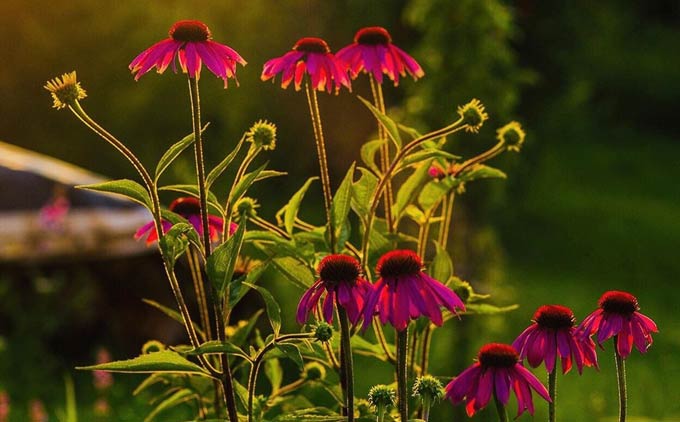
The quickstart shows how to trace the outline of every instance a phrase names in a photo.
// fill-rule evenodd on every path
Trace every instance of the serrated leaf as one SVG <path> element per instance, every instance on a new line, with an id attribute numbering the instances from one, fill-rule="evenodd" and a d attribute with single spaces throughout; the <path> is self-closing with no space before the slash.
<path id="1" fill-rule="evenodd" d="M 288 234 L 293 234 L 294 223 L 297 216 L 300 205 L 303 198 L 307 191 L 311 185 L 311 183 L 318 179 L 318 177 L 312 177 L 307 180 L 299 190 L 292 196 L 286 206 L 282 209 L 284 217 L 283 220 L 285 229 Z"/>
<path id="2" fill-rule="evenodd" d="M 195 137 L 193 132 L 174 144 L 163 154 L 156 167 L 154 181 L 157 182 L 161 175 L 180 154 L 187 148 L 194 143 Z M 201 130 L 201 132 L 205 131 L 209 124 L 208 122 Z"/>
<path id="3" fill-rule="evenodd" d="M 171 395 L 160 402 L 147 416 L 144 420 L 144 422 L 149 422 L 153 420 L 160 413 L 166 410 L 189 401 L 195 398 L 194 392 L 189 389 L 184 388 L 177 391 Z"/>
<path id="4" fill-rule="evenodd" d="M 362 144 L 360 151 L 360 155 L 365 165 L 370 169 L 377 174 L 381 174 L 381 170 L 375 162 L 375 156 L 377 152 L 380 148 L 382 144 L 387 141 L 381 140 L 373 140 Z"/>
<path id="5" fill-rule="evenodd" d="M 358 167 L 361 176 L 357 182 L 353 183 L 352 188 L 352 197 L 351 206 L 355 213 L 364 221 L 365 221 L 370 211 L 370 202 L 372 198 L 378 182 L 378 178 L 366 168 Z"/>
<path id="6" fill-rule="evenodd" d="M 184 321 L 180 313 L 157 302 L 149 299 L 142 299 L 143 302 L 157 309 L 174 320 L 183 325 L 184 325 Z M 199 327 L 199 325 L 194 322 L 193 324 L 197 333 L 201 338 L 201 339 L 205 339 L 205 335 L 203 331 Z"/>
<path id="7" fill-rule="evenodd" d="M 151 209 L 151 201 L 147 190 L 141 185 L 133 180 L 125 179 L 119 179 L 100 183 L 76 186 L 76 188 L 89 190 L 93 191 L 111 193 L 123 196 L 135 202 L 144 206 L 148 209 Z"/>
<path id="8" fill-rule="evenodd" d="M 225 242 L 217 247 L 210 256 L 206 259 L 206 270 L 208 277 L 212 284 L 216 297 L 223 297 L 233 277 L 235 267 L 243 242 L 246 227 L 245 220 L 239 224 L 235 233 Z"/>
<path id="9" fill-rule="evenodd" d="M 333 227 L 335 240 L 340 246 L 344 244 L 344 240 L 341 235 L 343 227 L 347 222 L 347 217 L 349 213 L 352 195 L 352 188 L 355 163 L 352 163 L 341 184 L 338 188 L 335 195 L 332 200 L 331 207 L 332 229 Z M 333 245 L 337 247 L 339 245 Z"/>
<path id="10" fill-rule="evenodd" d="M 245 285 L 253 289 L 257 290 L 265 302 L 265 306 L 270 324 L 274 333 L 274 336 L 277 337 L 280 331 L 281 325 L 281 310 L 279 305 L 276 301 L 273 296 L 268 290 L 263 287 L 257 285 L 246 283 L 242 283 Z"/>
<path id="11" fill-rule="evenodd" d="M 198 365 L 186 359 L 176 352 L 169 350 L 155 352 L 141 355 L 131 359 L 112 362 L 95 365 L 75 368 L 81 370 L 98 370 L 110 372 L 133 373 L 187 373 L 208 376 L 208 372 Z"/>
<path id="12" fill-rule="evenodd" d="M 240 150 L 245 140 L 245 134 L 240 140 L 234 149 L 217 165 L 210 171 L 206 178 L 206 184 L 209 188 L 215 181 L 228 167 L 236 156 Z"/>
<path id="13" fill-rule="evenodd" d="M 435 241 L 436 253 L 434 258 L 430 266 L 430 275 L 434 278 L 442 283 L 446 283 L 453 274 L 453 263 L 446 249 L 443 248 L 439 243 Z"/>
<path id="14" fill-rule="evenodd" d="M 236 345 L 230 342 L 221 342 L 216 340 L 212 340 L 201 344 L 198 347 L 182 353 L 189 356 L 221 353 L 237 355 L 249 360 L 249 357 L 246 352 Z"/>
<path id="15" fill-rule="evenodd" d="M 199 191 L 197 185 L 185 184 L 174 184 L 176 185 L 171 185 L 160 187 L 158 191 L 171 191 L 180 193 L 185 194 L 191 196 L 195 198 L 199 198 Z M 207 199 L 208 207 L 211 208 L 211 211 L 217 212 L 219 215 L 224 216 L 225 212 L 223 208 L 220 204 L 215 194 L 208 189 L 207 192 Z"/>
<path id="16" fill-rule="evenodd" d="M 418 191 L 428 178 L 428 170 L 431 164 L 432 160 L 429 160 L 416 169 L 404 182 L 398 191 L 395 203 L 393 207 L 393 214 L 395 217 L 395 221 L 398 221 L 407 205 L 413 201 Z"/>
<path id="17" fill-rule="evenodd" d="M 360 96 L 357 96 L 371 112 L 376 118 L 381 125 L 385 128 L 386 132 L 390 138 L 397 148 L 397 150 L 400 150 L 402 146 L 402 142 L 400 134 L 398 128 L 397 124 L 390 118 L 379 110 L 368 101 Z"/>
<path id="18" fill-rule="evenodd" d="M 272 260 L 272 262 L 278 271 L 288 279 L 302 289 L 305 290 L 315 282 L 315 275 L 308 266 L 296 259 L 291 257 L 277 257 Z"/>

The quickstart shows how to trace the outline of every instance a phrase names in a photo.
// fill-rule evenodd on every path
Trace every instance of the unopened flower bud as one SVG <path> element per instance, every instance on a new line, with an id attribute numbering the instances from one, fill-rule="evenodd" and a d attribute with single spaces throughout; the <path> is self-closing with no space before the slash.
<path id="1" fill-rule="evenodd" d="M 430 375 L 426 375 L 417 378 L 413 386 L 412 392 L 414 397 L 420 398 L 423 402 L 434 403 L 443 397 L 444 391 L 442 384 L 434 377 Z"/>
<path id="2" fill-rule="evenodd" d="M 246 133 L 246 141 L 251 143 L 256 147 L 266 150 L 273 150 L 276 145 L 276 132 L 277 130 L 276 125 L 265 120 L 258 120 Z"/>
<path id="3" fill-rule="evenodd" d="M 74 105 L 76 101 L 83 99 L 87 97 L 85 90 L 81 87 L 79 82 L 77 81 L 76 72 L 64 73 L 61 77 L 56 77 L 46 83 L 47 84 L 43 87 L 50 92 L 53 99 L 53 108 L 62 109 L 68 106 Z"/>
<path id="4" fill-rule="evenodd" d="M 379 419 L 384 416 L 385 412 L 396 405 L 396 393 L 394 389 L 383 384 L 379 384 L 370 388 L 367 398 L 371 406 L 373 406 L 378 414 Z"/>
<path id="5" fill-rule="evenodd" d="M 162 351 L 166 348 L 164 344 L 159 341 L 155 340 L 150 340 L 145 343 L 142 348 L 142 353 L 145 354 Z"/>
<path id="6" fill-rule="evenodd" d="M 519 152 L 524 142 L 525 138 L 525 133 L 522 128 L 520 123 L 515 121 L 511 121 L 511 122 L 502 127 L 497 130 L 497 139 L 504 144 L 509 151 Z"/>
<path id="7" fill-rule="evenodd" d="M 320 322 L 316 328 L 314 333 L 316 340 L 323 342 L 327 342 L 331 339 L 333 334 L 333 330 L 331 326 L 324 322 Z"/>
<path id="8" fill-rule="evenodd" d="M 248 197 L 244 197 L 239 200 L 234 207 L 234 211 L 239 217 L 252 218 L 257 215 L 256 210 L 259 206 L 259 205 L 255 199 Z"/>
<path id="9" fill-rule="evenodd" d="M 488 118 L 484 105 L 478 99 L 473 99 L 467 104 L 458 107 L 457 111 L 459 115 L 463 120 L 466 125 L 466 131 L 468 132 L 477 133 Z"/>
<path id="10" fill-rule="evenodd" d="M 326 373 L 326 368 L 318 362 L 310 362 L 305 365 L 303 373 L 303 378 L 308 381 L 321 380 L 325 379 Z"/>

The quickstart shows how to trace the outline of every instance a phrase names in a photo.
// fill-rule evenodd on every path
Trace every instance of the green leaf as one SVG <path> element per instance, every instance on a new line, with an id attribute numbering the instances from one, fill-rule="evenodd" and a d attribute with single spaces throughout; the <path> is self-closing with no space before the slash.
<path id="1" fill-rule="evenodd" d="M 230 196 L 229 201 L 230 204 L 235 204 L 246 192 L 248 190 L 268 164 L 266 163 L 252 172 L 245 174 L 237 184 L 234 189 Z"/>
<path id="2" fill-rule="evenodd" d="M 332 225 L 336 241 L 342 245 L 346 239 L 342 239 L 341 232 L 349 214 L 352 195 L 352 186 L 355 167 L 355 163 L 352 163 L 341 184 L 338 188 L 335 195 L 332 200 L 331 207 L 331 211 Z"/>
<path id="3" fill-rule="evenodd" d="M 255 178 L 255 182 L 270 178 L 283 176 L 288 175 L 288 173 L 274 170 L 264 170 Z"/>
<path id="4" fill-rule="evenodd" d="M 184 325 L 184 321 L 180 313 L 157 302 L 149 299 L 142 299 L 143 302 L 157 309 L 174 320 Z M 205 335 L 203 331 L 199 327 L 199 325 L 194 322 L 193 324 L 198 335 L 203 339 L 205 339 Z"/>
<path id="5" fill-rule="evenodd" d="M 66 405 L 65 412 L 65 422 L 78 422 L 76 396 L 73 380 L 68 374 L 65 378 L 65 401 Z"/>
<path id="6" fill-rule="evenodd" d="M 418 198 L 418 203 L 425 212 L 429 211 L 438 204 L 440 200 L 446 196 L 457 184 L 452 181 L 452 179 L 447 177 L 441 180 L 432 180 L 426 183 L 422 190 L 420 192 Z"/>
<path id="7" fill-rule="evenodd" d="M 295 218 L 297 217 L 298 211 L 302 200 L 307 191 L 313 182 L 319 178 L 317 177 L 312 177 L 307 180 L 299 190 L 293 195 L 287 204 L 284 208 L 284 225 L 286 230 L 288 234 L 292 234 L 293 231 Z"/>
<path id="8" fill-rule="evenodd" d="M 192 225 L 187 223 L 179 223 L 172 226 L 160 241 L 160 246 L 163 251 L 164 256 L 167 257 L 172 267 L 174 267 L 176 260 L 187 251 L 189 244 L 189 238 L 191 237 L 194 242 L 200 244 L 197 233 Z"/>
<path id="9" fill-rule="evenodd" d="M 157 182 L 161 175 L 180 154 L 187 148 L 194 143 L 195 138 L 193 132 L 174 144 L 163 154 L 156 167 L 154 181 Z M 205 131 L 209 124 L 208 122 L 201 130 L 201 132 Z"/>
<path id="10" fill-rule="evenodd" d="M 425 214 L 416 206 L 412 204 L 408 204 L 404 211 L 404 214 L 415 222 L 419 224 L 423 224 L 427 222 L 427 218 Z M 431 222 L 435 219 L 432 219 Z"/>
<path id="11" fill-rule="evenodd" d="M 477 164 L 459 174 L 457 178 L 462 182 L 466 182 L 482 178 L 500 178 L 504 179 L 508 176 L 501 170 L 496 168 L 481 164 Z"/>
<path id="12" fill-rule="evenodd" d="M 136 387 L 132 394 L 135 396 L 150 387 L 158 383 L 168 384 L 168 379 L 167 381 L 168 374 L 164 373 L 153 373 L 146 378 Z"/>
<path id="13" fill-rule="evenodd" d="M 460 158 L 460 157 L 449 153 L 443 150 L 439 149 L 431 148 L 427 148 L 408 155 L 402 160 L 395 174 L 407 167 L 411 165 L 416 164 L 431 158 L 444 158 L 450 160 L 454 160 Z"/>
<path id="14" fill-rule="evenodd" d="M 235 233 L 225 242 L 217 247 L 210 256 L 206 259 L 206 271 L 209 279 L 213 286 L 216 297 L 223 297 L 227 288 L 232 280 L 237 259 L 242 246 L 246 225 L 244 220 L 239 224 Z"/>
<path id="15" fill-rule="evenodd" d="M 232 309 L 236 306 L 249 290 L 249 288 L 243 286 L 244 281 L 250 284 L 255 284 L 266 270 L 269 266 L 269 262 L 265 262 L 255 267 L 250 269 L 245 276 L 232 281 L 229 290 L 229 309 Z"/>
<path id="16" fill-rule="evenodd" d="M 362 144 L 360 151 L 360 155 L 363 161 L 367 167 L 377 174 L 381 174 L 381 170 L 375 162 L 375 158 L 376 152 L 380 149 L 381 145 L 386 141 L 382 140 L 373 140 Z"/>
<path id="17" fill-rule="evenodd" d="M 464 314 L 491 315 L 493 315 L 510 312 L 519 308 L 519 304 L 514 304 L 512 305 L 499 307 L 494 305 L 483 303 L 467 303 L 466 306 L 466 311 L 461 313 Z"/>
<path id="18" fill-rule="evenodd" d="M 276 338 L 279 334 L 281 326 L 281 310 L 279 305 L 276 301 L 273 296 L 268 290 L 263 287 L 257 285 L 246 283 L 242 283 L 245 285 L 253 289 L 257 290 L 265 302 L 265 306 L 270 324 L 274 333 L 274 335 Z"/>
<path id="19" fill-rule="evenodd" d="M 207 376 L 208 372 L 198 365 L 182 357 L 179 353 L 169 350 L 155 352 L 141 355 L 131 359 L 112 362 L 95 365 L 75 368 L 81 370 L 98 370 L 110 372 L 133 373 L 186 373 Z"/>
<path id="20" fill-rule="evenodd" d="M 355 213 L 364 221 L 366 220 L 370 211 L 370 202 L 378 183 L 378 178 L 366 168 L 359 167 L 357 168 L 361 174 L 360 179 L 352 185 L 352 197 L 351 206 Z"/>
<path id="21" fill-rule="evenodd" d="M 386 132 L 397 148 L 397 150 L 400 150 L 402 146 L 402 142 L 400 134 L 398 128 L 397 124 L 390 118 L 379 110 L 368 101 L 360 96 L 357 96 L 372 113 L 376 118 L 381 125 L 385 128 Z"/>
<path id="22" fill-rule="evenodd" d="M 182 353 L 183 354 L 192 356 L 196 355 L 213 354 L 224 353 L 237 355 L 249 360 L 249 356 L 238 346 L 230 342 L 222 342 L 215 340 L 203 343 L 197 347 Z"/>
<path id="23" fill-rule="evenodd" d="M 232 152 L 227 155 L 217 166 L 210 171 L 206 178 L 206 183 L 209 188 L 222 173 L 226 170 L 240 150 L 245 140 L 245 135 L 241 137 L 241 138 L 237 145 Z"/>
<path id="24" fill-rule="evenodd" d="M 406 133 L 414 140 L 418 138 L 422 137 L 422 135 L 419 131 L 414 128 L 402 124 L 398 124 L 398 128 L 405 133 Z"/>
<path id="25" fill-rule="evenodd" d="M 133 180 L 125 179 L 119 179 L 100 183 L 85 185 L 79 185 L 75 188 L 101 192 L 111 193 L 123 196 L 146 207 L 147 209 L 151 209 L 151 201 L 147 190 L 141 185 Z"/>
<path id="26" fill-rule="evenodd" d="M 234 329 L 232 336 L 231 334 L 230 338 L 231 342 L 241 347 L 245 346 L 246 341 L 248 337 L 252 331 L 259 318 L 265 310 L 259 309 L 247 320 L 246 324 L 239 324 L 230 326 Z"/>
<path id="27" fill-rule="evenodd" d="M 306 265 L 294 258 L 290 257 L 277 257 L 272 260 L 272 262 L 278 271 L 292 282 L 302 289 L 306 289 L 316 281 L 314 272 Z"/>
<path id="28" fill-rule="evenodd" d="M 166 410 L 196 398 L 195 394 L 191 389 L 184 388 L 177 391 L 173 394 L 161 401 L 147 416 L 144 420 L 144 422 L 149 422 L 153 420 L 160 413 Z"/>
<path id="29" fill-rule="evenodd" d="M 434 243 L 436 247 L 436 254 L 430 266 L 430 275 L 434 278 L 442 283 L 446 283 L 453 274 L 453 263 L 446 249 L 443 248 L 436 240 Z"/>
<path id="30" fill-rule="evenodd" d="M 289 343 L 277 343 L 272 351 L 267 353 L 265 357 L 277 358 L 275 357 L 283 356 L 293 361 L 297 365 L 300 370 L 302 370 L 304 366 L 304 362 L 301 354 L 299 348 L 295 344 Z"/>
<path id="31" fill-rule="evenodd" d="M 432 161 L 430 160 L 419 167 L 407 178 L 399 189 L 395 203 L 393 207 L 393 214 L 395 217 L 395 221 L 398 221 L 406 207 L 409 204 L 413 201 L 418 190 L 425 182 L 428 178 L 428 170 Z"/>
<path id="32" fill-rule="evenodd" d="M 177 192 L 191 196 L 196 198 L 200 197 L 198 188 L 196 185 L 186 184 L 174 184 L 176 185 L 171 185 L 160 187 L 158 191 L 172 191 Z M 212 211 L 216 211 L 219 215 L 224 216 L 225 212 L 223 208 L 220 204 L 215 194 L 208 189 L 207 192 L 207 199 L 208 207 L 212 209 Z"/>
<path id="33" fill-rule="evenodd" d="M 264 363 L 264 370 L 265 374 L 271 385 L 272 393 L 277 392 L 280 388 L 283 378 L 283 370 L 278 359 L 273 358 L 271 359 L 267 359 Z"/>

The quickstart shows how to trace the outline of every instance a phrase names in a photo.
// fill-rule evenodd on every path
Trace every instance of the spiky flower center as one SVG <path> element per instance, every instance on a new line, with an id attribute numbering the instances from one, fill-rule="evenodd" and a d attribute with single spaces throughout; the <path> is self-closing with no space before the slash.
<path id="1" fill-rule="evenodd" d="M 321 279 L 325 283 L 333 285 L 341 283 L 347 283 L 354 284 L 359 277 L 361 272 L 361 267 L 358 261 L 354 258 L 346 255 L 338 254 L 334 254 L 325 257 L 319 264 L 318 271 Z"/>
<path id="2" fill-rule="evenodd" d="M 310 53 L 330 53 L 330 49 L 327 43 L 323 39 L 314 37 L 307 37 L 299 39 L 293 47 L 293 50 Z"/>
<path id="3" fill-rule="evenodd" d="M 488 115 L 485 111 L 484 105 L 477 99 L 473 99 L 468 103 L 462 106 L 459 106 L 457 110 L 459 115 L 467 126 L 466 131 L 474 133 L 478 132 L 484 122 L 488 119 Z"/>
<path id="4" fill-rule="evenodd" d="M 540 326 L 544 328 L 555 329 L 555 330 L 560 329 L 570 328 L 574 326 L 575 320 L 574 314 L 570 308 L 559 305 L 543 305 L 534 313 L 534 321 Z"/>
<path id="5" fill-rule="evenodd" d="M 526 135 L 519 122 L 515 121 L 510 122 L 497 130 L 497 139 L 505 144 L 508 150 L 513 151 L 519 152 L 524 141 Z"/>
<path id="6" fill-rule="evenodd" d="M 184 197 L 173 200 L 169 207 L 170 211 L 173 211 L 181 216 L 186 217 L 200 214 L 200 203 L 198 199 L 193 197 Z"/>
<path id="7" fill-rule="evenodd" d="M 360 29 L 355 35 L 354 40 L 357 43 L 365 45 L 385 45 L 390 44 L 392 40 L 390 34 L 385 28 L 376 26 L 374 27 L 368 27 Z"/>
<path id="8" fill-rule="evenodd" d="M 396 393 L 394 389 L 383 384 L 379 384 L 370 388 L 367 399 L 370 405 L 377 409 L 388 409 L 395 406 L 396 402 Z"/>
<path id="9" fill-rule="evenodd" d="M 509 368 L 514 366 L 519 360 L 518 352 L 510 345 L 497 343 L 492 343 L 484 346 L 480 349 L 478 356 L 478 360 L 483 367 L 488 368 Z"/>
<path id="10" fill-rule="evenodd" d="M 393 278 L 402 276 L 415 275 L 419 273 L 423 266 L 422 260 L 420 258 L 416 253 L 410 250 L 396 250 L 384 254 L 379 260 L 377 264 L 377 271 L 381 278 Z"/>
<path id="11" fill-rule="evenodd" d="M 44 88 L 49 91 L 53 99 L 53 107 L 57 109 L 62 109 L 69 105 L 73 105 L 76 101 L 86 98 L 87 96 L 85 91 L 77 80 L 76 71 L 63 74 L 61 77 L 57 77 L 47 82 Z"/>
<path id="12" fill-rule="evenodd" d="M 196 20 L 181 20 L 172 25 L 169 31 L 169 35 L 174 41 L 189 42 L 195 42 L 206 41 L 211 38 L 211 32 L 207 25 L 200 21 Z"/>
<path id="13" fill-rule="evenodd" d="M 250 142 L 254 145 L 262 148 L 266 150 L 273 150 L 276 145 L 276 125 L 265 120 L 258 120 L 249 130 L 246 134 L 246 141 Z"/>
<path id="14" fill-rule="evenodd" d="M 599 306 L 606 312 L 621 314 L 626 315 L 630 315 L 639 310 L 637 298 L 629 293 L 621 291 L 608 291 L 602 295 L 599 301 Z"/>

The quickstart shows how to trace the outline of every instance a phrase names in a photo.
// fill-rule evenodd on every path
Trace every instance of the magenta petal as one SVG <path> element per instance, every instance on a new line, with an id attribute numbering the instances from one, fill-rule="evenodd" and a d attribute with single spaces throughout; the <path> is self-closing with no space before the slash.
<path id="1" fill-rule="evenodd" d="M 475 407 L 477 410 L 482 408 L 487 405 L 490 400 L 493 391 L 494 381 L 494 371 L 491 369 L 487 369 L 482 371 L 481 378 L 480 376 L 477 392 L 475 396 Z"/>
<path id="2" fill-rule="evenodd" d="M 508 402 L 509 398 L 511 381 L 509 372 L 505 369 L 501 368 L 494 369 L 495 392 L 496 396 L 500 402 L 506 405 Z"/>
<path id="3" fill-rule="evenodd" d="M 525 368 L 521 365 L 518 364 L 514 366 L 514 370 L 534 389 L 537 393 L 547 401 L 551 401 L 548 391 L 545 387 L 529 370 Z"/>
<path id="4" fill-rule="evenodd" d="M 323 305 L 323 316 L 326 322 L 330 324 L 332 323 L 335 297 L 335 293 L 332 291 L 327 291 L 325 299 Z"/>
<path id="5" fill-rule="evenodd" d="M 526 345 L 528 363 L 533 367 L 538 367 L 545 357 L 547 347 L 546 342 L 545 334 L 543 330 L 537 329 L 528 337 Z"/>
<path id="6" fill-rule="evenodd" d="M 546 330 L 543 335 L 545 340 L 545 353 L 544 357 L 546 368 L 548 372 L 552 372 L 555 366 L 557 355 L 557 343 L 554 332 Z"/>
<path id="7" fill-rule="evenodd" d="M 527 328 L 513 341 L 512 345 L 519 354 L 521 359 L 526 358 L 526 353 L 527 339 L 531 333 L 535 331 L 538 325 L 534 323 Z"/>
<path id="8" fill-rule="evenodd" d="M 469 367 L 465 370 L 457 377 L 450 382 L 446 387 L 446 396 L 455 404 L 460 403 L 469 393 L 473 384 L 475 379 L 478 378 L 481 371 L 481 367 L 479 364 L 475 364 Z"/>
<path id="9" fill-rule="evenodd" d="M 317 281 L 308 289 L 305 292 L 301 298 L 298 305 L 296 317 L 298 323 L 303 324 L 308 318 L 310 310 L 315 306 L 320 296 L 316 295 L 316 301 L 310 300 L 315 292 L 316 293 L 320 286 L 321 281 Z"/>

